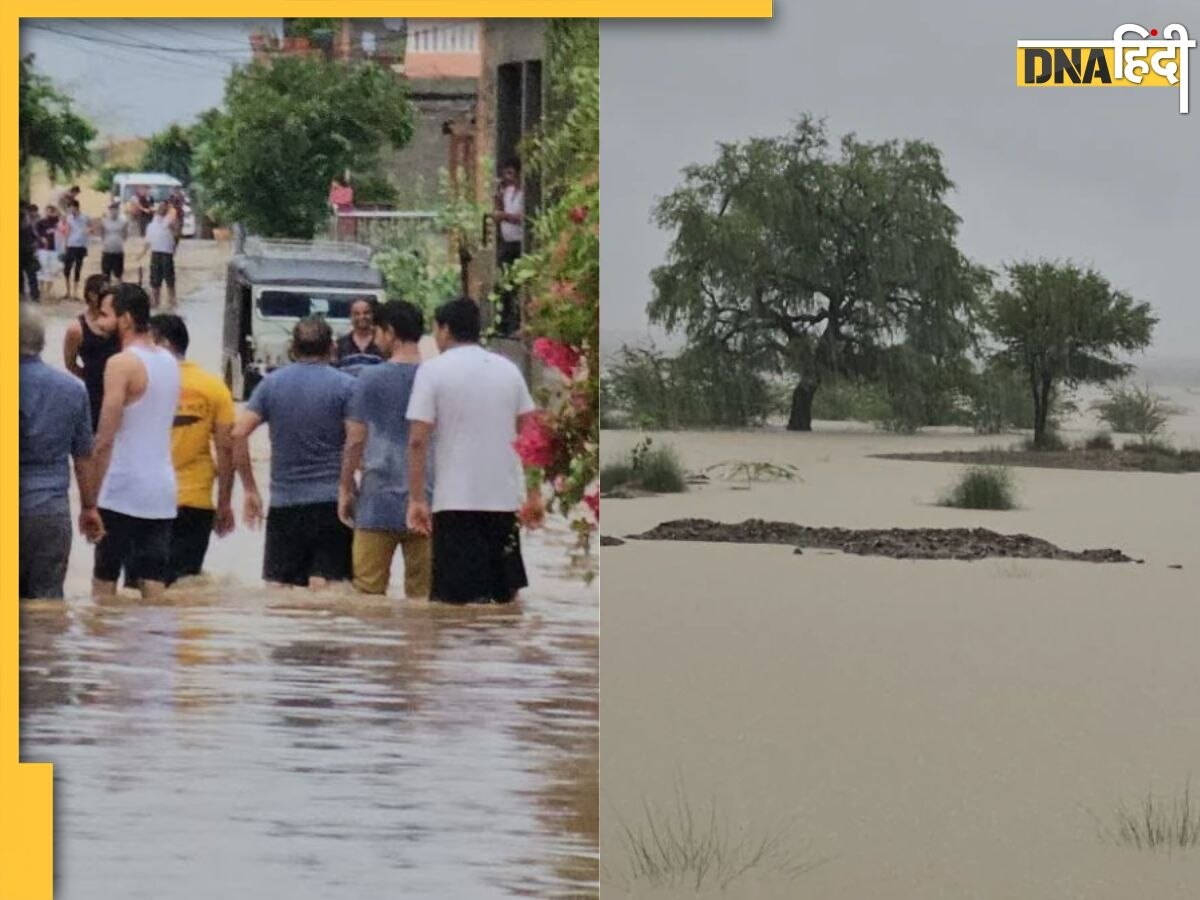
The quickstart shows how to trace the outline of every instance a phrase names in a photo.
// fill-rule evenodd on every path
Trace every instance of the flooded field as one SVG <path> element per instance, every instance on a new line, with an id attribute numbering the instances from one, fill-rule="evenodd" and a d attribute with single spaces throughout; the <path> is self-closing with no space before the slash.
<path id="1" fill-rule="evenodd" d="M 146 604 L 129 594 L 99 605 L 88 598 L 92 548 L 76 538 L 64 603 L 28 602 L 22 614 L 22 759 L 56 764 L 56 897 L 164 900 L 202 896 L 294 898 L 596 896 L 598 876 L 597 771 L 598 591 L 567 558 L 572 535 L 560 519 L 524 539 L 531 586 L 513 608 L 458 609 L 401 600 L 396 571 L 392 598 L 364 598 L 343 587 L 317 594 L 265 587 L 260 580 L 263 535 L 240 527 L 240 488 L 234 491 L 239 530 L 210 547 L 206 576 L 176 586 L 161 604 Z M 223 248 L 188 241 L 178 261 L 196 362 L 218 372 Z M 47 360 L 61 365 L 61 338 L 72 308 L 48 308 Z M 264 436 L 253 452 L 262 479 L 269 450 Z"/>

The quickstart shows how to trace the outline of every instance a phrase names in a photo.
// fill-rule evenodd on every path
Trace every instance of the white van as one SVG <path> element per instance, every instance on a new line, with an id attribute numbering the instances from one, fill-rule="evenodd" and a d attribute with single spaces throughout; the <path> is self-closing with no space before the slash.
<path id="1" fill-rule="evenodd" d="M 136 172 L 138 173 L 117 173 L 113 178 L 112 199 L 120 203 L 123 213 L 139 188 L 145 187 L 155 204 L 167 199 L 176 188 L 182 188 L 182 182 L 172 176 L 162 173 Z M 195 219 L 190 202 L 185 193 L 184 213 L 181 233 L 183 237 L 194 237 L 196 233 Z"/>

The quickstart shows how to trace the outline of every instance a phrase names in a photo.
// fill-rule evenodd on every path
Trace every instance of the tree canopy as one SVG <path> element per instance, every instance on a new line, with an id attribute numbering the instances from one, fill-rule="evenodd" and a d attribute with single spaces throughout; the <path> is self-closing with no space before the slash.
<path id="1" fill-rule="evenodd" d="M 164 130 L 153 135 L 148 141 L 139 166 L 144 171 L 165 173 L 173 176 L 185 184 L 190 184 L 192 177 L 191 169 L 194 146 L 193 129 L 173 123 Z"/>
<path id="2" fill-rule="evenodd" d="M 786 135 L 720 145 L 714 162 L 685 168 L 682 185 L 655 205 L 654 221 L 674 234 L 665 263 L 652 272 L 653 294 L 648 310 L 651 321 L 671 329 L 682 328 L 692 340 L 716 339 L 737 352 L 762 360 L 796 379 L 788 428 L 810 430 L 812 399 L 823 380 L 838 375 L 874 374 L 898 344 L 934 360 L 961 357 L 970 344 L 970 320 L 990 281 L 990 273 L 969 263 L 956 246 L 958 218 L 945 199 L 952 188 L 936 147 L 921 141 L 869 143 L 848 135 L 841 140 L 837 157 L 831 154 L 823 125 L 806 116 Z"/>
<path id="3" fill-rule="evenodd" d="M 224 221 L 241 221 L 250 231 L 264 236 L 310 238 L 325 221 L 329 186 L 333 177 L 348 169 L 374 171 L 384 146 L 403 146 L 413 134 L 413 113 L 403 85 L 393 74 L 371 63 L 350 66 L 318 58 L 285 56 L 236 70 L 227 82 L 223 108 L 207 121 L 193 160 L 193 173 L 209 203 Z"/>
<path id="4" fill-rule="evenodd" d="M 88 120 L 74 111 L 70 98 L 59 92 L 48 78 L 35 70 L 33 55 L 20 58 L 19 73 L 19 165 L 24 172 L 32 159 L 40 159 L 45 162 L 53 179 L 61 175 L 69 177 L 87 169 L 91 162 L 89 144 L 97 135 L 96 129 Z"/>
<path id="5" fill-rule="evenodd" d="M 1049 414 L 1060 386 L 1070 387 L 1082 382 L 1105 382 L 1125 375 L 1132 367 L 1119 359 L 1119 354 L 1140 350 L 1149 345 L 1156 320 L 1148 304 L 1135 302 L 1127 293 L 1114 289 L 1104 277 L 1091 268 L 1083 269 L 1074 264 L 1043 260 L 1011 264 L 1006 267 L 1008 285 L 994 294 L 987 310 L 987 324 L 1001 347 L 995 358 L 1022 373 L 1027 380 L 1034 406 L 1034 446 L 1047 444 Z"/>

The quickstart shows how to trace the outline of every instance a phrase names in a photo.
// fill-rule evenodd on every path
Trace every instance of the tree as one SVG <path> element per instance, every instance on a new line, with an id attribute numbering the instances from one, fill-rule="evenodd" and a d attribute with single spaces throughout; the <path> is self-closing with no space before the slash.
<path id="1" fill-rule="evenodd" d="M 26 172 L 31 159 L 40 159 L 46 164 L 53 180 L 62 175 L 69 177 L 87 169 L 91 163 L 88 146 L 98 133 L 89 121 L 73 111 L 70 98 L 60 93 L 48 78 L 34 70 L 34 57 L 30 55 L 20 58 L 19 75 L 19 163 L 22 173 Z"/>
<path id="2" fill-rule="evenodd" d="M 190 184 L 194 143 L 193 129 L 176 124 L 172 124 L 163 131 L 152 136 L 148 141 L 140 163 L 141 170 L 148 172 L 160 172 L 173 176 L 186 185 Z"/>
<path id="3" fill-rule="evenodd" d="M 1008 287 L 993 294 L 987 314 L 988 327 L 1002 347 L 995 359 L 1019 369 L 1026 377 L 1034 407 L 1034 445 L 1039 448 L 1047 445 L 1049 415 L 1060 386 L 1072 387 L 1082 382 L 1102 383 L 1124 376 L 1133 367 L 1117 360 L 1119 355 L 1148 347 L 1156 320 L 1147 303 L 1135 303 L 1128 294 L 1115 289 L 1096 270 L 1042 260 L 1007 265 Z"/>
<path id="4" fill-rule="evenodd" d="M 343 65 L 319 58 L 282 56 L 267 63 L 255 63 L 235 71 L 226 84 L 224 108 L 204 124 L 203 135 L 194 157 L 194 174 L 206 199 L 224 221 L 241 221 L 251 232 L 271 237 L 310 238 L 326 220 L 328 191 L 332 178 L 348 169 L 375 171 L 384 146 L 402 147 L 413 134 L 413 113 L 403 85 L 393 74 L 373 64 Z"/>
<path id="5" fill-rule="evenodd" d="M 775 369 L 795 377 L 788 429 L 811 430 L 812 400 L 824 379 L 840 375 L 869 375 L 879 367 L 885 347 L 904 341 L 937 359 L 959 356 L 970 343 L 970 319 L 991 276 L 968 262 L 955 246 L 959 218 L 944 200 L 952 187 L 935 146 L 920 141 L 867 143 L 848 136 L 841 140 L 839 158 L 830 157 L 823 125 L 805 116 L 788 135 L 720 145 L 714 163 L 686 167 L 682 186 L 655 204 L 654 222 L 674 233 L 665 264 L 652 271 L 653 297 L 648 308 L 650 319 L 672 330 L 682 327 L 691 340 L 717 339 L 735 352 L 772 359 Z"/>

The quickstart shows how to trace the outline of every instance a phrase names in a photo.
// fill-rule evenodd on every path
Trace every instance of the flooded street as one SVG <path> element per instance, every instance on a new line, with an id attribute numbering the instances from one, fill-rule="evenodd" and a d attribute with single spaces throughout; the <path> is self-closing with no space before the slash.
<path id="1" fill-rule="evenodd" d="M 149 605 L 127 593 L 101 605 L 88 598 L 93 549 L 76 537 L 67 584 L 67 602 L 28 602 L 22 612 L 22 759 L 56 764 L 56 897 L 125 900 L 212 897 L 364 898 L 393 897 L 596 896 L 598 875 L 597 771 L 598 590 L 567 557 L 573 537 L 562 519 L 523 537 L 531 584 L 515 607 L 460 609 L 400 600 L 399 559 L 388 599 L 360 596 L 344 586 L 320 593 L 264 587 L 260 578 L 264 534 L 241 527 L 241 487 L 235 490 L 238 531 L 211 544 L 204 576 L 174 587 L 163 602 Z M 180 250 L 181 310 L 192 332 L 191 359 L 219 373 L 224 249 L 188 241 Z M 47 361 L 61 366 L 61 338 L 71 311 L 47 309 Z M 266 480 L 266 428 L 253 449 L 259 478 Z"/>

